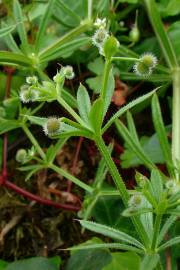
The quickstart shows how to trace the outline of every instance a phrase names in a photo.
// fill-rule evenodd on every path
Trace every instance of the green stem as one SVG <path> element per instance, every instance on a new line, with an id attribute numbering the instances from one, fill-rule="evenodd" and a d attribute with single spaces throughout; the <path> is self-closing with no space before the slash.
<path id="1" fill-rule="evenodd" d="M 122 198 L 123 202 L 126 207 L 128 207 L 128 205 L 129 195 L 125 185 L 120 175 L 116 166 L 113 161 L 105 144 L 102 138 L 96 138 L 96 143 L 98 148 L 106 162 L 108 168 L 117 187 Z"/>
<path id="2" fill-rule="evenodd" d="M 172 124 L 172 158 L 175 166 L 177 166 L 179 161 L 180 161 L 180 68 L 176 68 L 178 69 L 175 69 L 172 76 L 173 78 L 173 101 Z M 179 176 L 179 172 L 177 175 L 177 179 Z"/>
<path id="3" fill-rule="evenodd" d="M 29 139 L 34 146 L 37 151 L 43 160 L 44 158 L 45 160 L 46 156 L 45 153 L 43 151 L 38 142 L 25 124 L 24 126 L 23 124 L 22 128 Z"/>
<path id="4" fill-rule="evenodd" d="M 93 192 L 93 188 L 92 188 L 88 185 L 84 183 L 74 176 L 70 174 L 61 168 L 53 164 L 52 164 L 48 167 L 50 168 L 67 179 L 69 180 L 83 189 L 88 192 L 91 193 Z"/>
<path id="5" fill-rule="evenodd" d="M 151 247 L 152 251 L 155 251 L 158 241 L 158 237 L 160 229 L 161 222 L 162 218 L 162 215 L 161 214 L 157 214 L 156 217 L 154 227 L 154 231 L 153 236 L 152 243 Z"/>
<path id="6" fill-rule="evenodd" d="M 131 57 L 112 57 L 111 60 L 114 61 L 134 61 L 132 62 L 142 61 L 140 59 Z"/>
<path id="7" fill-rule="evenodd" d="M 102 87 L 100 95 L 103 101 L 105 99 L 106 93 L 109 74 L 111 67 L 111 60 L 106 60 L 104 70 L 103 76 L 103 80 Z"/>
<path id="8" fill-rule="evenodd" d="M 68 113 L 69 111 L 69 113 L 80 125 L 85 126 L 86 126 L 86 125 L 82 119 L 80 117 L 66 102 L 62 97 L 58 96 L 57 99 L 57 100 L 60 104 L 61 106 L 65 108 Z"/>
<path id="9" fill-rule="evenodd" d="M 91 20 L 92 18 L 93 4 L 93 0 L 88 0 L 88 19 Z"/>
<path id="10" fill-rule="evenodd" d="M 102 138 L 100 137 L 96 137 L 95 140 L 97 146 L 105 161 L 114 182 L 120 194 L 125 207 L 128 207 L 128 203 L 129 197 L 128 190 L 127 190 L 122 178 L 118 171 L 118 170 L 112 159 L 107 147 L 106 146 Z M 132 217 L 132 220 L 136 229 L 136 230 L 141 238 L 145 246 L 148 247 L 149 241 L 149 239 L 143 225 L 138 217 Z"/>

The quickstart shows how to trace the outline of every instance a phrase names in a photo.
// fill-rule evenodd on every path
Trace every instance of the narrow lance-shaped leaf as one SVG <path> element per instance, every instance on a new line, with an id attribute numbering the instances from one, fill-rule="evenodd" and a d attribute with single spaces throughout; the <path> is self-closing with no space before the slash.
<path id="1" fill-rule="evenodd" d="M 23 47 L 26 52 L 27 52 L 28 48 L 28 42 L 26 30 L 24 24 L 24 19 L 22 11 L 20 4 L 18 0 L 14 0 L 13 5 L 13 13 L 17 24 L 17 28 L 20 39 Z"/>
<path id="2" fill-rule="evenodd" d="M 7 35 L 13 31 L 16 27 L 16 25 L 9 25 L 11 26 L 6 26 L 0 29 L 0 38 L 1 38 Z"/>
<path id="3" fill-rule="evenodd" d="M 177 217 L 173 215 L 171 215 L 165 222 L 158 236 L 158 244 L 160 244 L 166 234 L 170 228 L 174 223 L 176 221 Z"/>
<path id="4" fill-rule="evenodd" d="M 143 245 L 137 240 L 134 238 L 125 233 L 115 229 L 107 226 L 105 225 L 100 224 L 93 222 L 88 221 L 80 220 L 80 224 L 85 228 L 94 232 L 99 233 L 103 235 L 117 240 L 120 241 L 126 242 L 136 246 L 141 249 L 144 249 Z"/>
<path id="5" fill-rule="evenodd" d="M 134 141 L 134 138 L 133 138 L 128 130 L 122 122 L 118 120 L 116 120 L 115 123 L 118 130 L 121 136 L 122 136 L 125 141 L 138 157 L 138 158 L 142 160 L 145 165 L 146 166 L 150 169 L 156 168 L 155 167 L 155 166 L 148 156 L 145 153 L 141 146 Z"/>
<path id="6" fill-rule="evenodd" d="M 90 100 L 89 95 L 85 87 L 81 84 L 80 85 L 77 92 L 77 100 L 78 108 L 80 115 L 87 124 L 89 121 L 89 113 L 91 109 L 91 104 Z"/>
<path id="7" fill-rule="evenodd" d="M 72 251 L 76 250 L 80 250 L 95 249 L 100 249 L 98 248 L 105 249 L 116 249 L 132 251 L 139 253 L 143 253 L 143 251 L 142 250 L 137 248 L 130 245 L 123 244 L 119 243 L 101 243 L 99 244 L 89 244 L 77 246 L 66 249 L 68 250 L 72 250 Z"/>
<path id="8" fill-rule="evenodd" d="M 128 110 L 127 113 L 127 118 L 128 128 L 130 133 L 133 137 L 137 144 L 140 144 L 138 136 L 134 122 L 132 115 Z"/>
<path id="9" fill-rule="evenodd" d="M 169 143 L 168 141 L 166 132 L 164 124 L 158 99 L 156 92 L 153 96 L 152 101 L 152 115 L 154 126 L 158 136 L 161 147 L 163 152 L 164 158 L 166 162 L 169 172 L 172 175 L 174 175 L 172 168 L 171 152 Z"/>
<path id="10" fill-rule="evenodd" d="M 150 189 L 150 191 L 152 195 L 156 200 L 158 203 L 161 199 L 161 197 L 163 190 L 163 182 L 162 177 L 159 171 L 154 169 L 153 169 L 151 173 L 151 180 L 149 185 Z"/>
<path id="11" fill-rule="evenodd" d="M 98 98 L 93 104 L 91 108 L 91 110 L 89 114 L 89 120 L 94 130 L 97 134 L 100 133 L 101 125 L 102 125 L 103 109 L 103 102 L 101 98 Z"/>
<path id="12" fill-rule="evenodd" d="M 45 58 L 48 57 L 55 53 L 60 47 L 70 41 L 71 41 L 79 35 L 89 29 L 90 25 L 89 23 L 85 23 L 77 27 L 70 31 L 66 34 L 60 38 L 51 45 L 43 50 L 40 54 L 40 61 L 42 61 L 44 57 Z"/>
<path id="13" fill-rule="evenodd" d="M 176 245 L 180 243 L 180 236 L 176 236 L 178 237 L 175 237 L 168 241 L 164 244 L 159 247 L 158 250 L 161 251 L 171 246 Z"/>
<path id="14" fill-rule="evenodd" d="M 149 18 L 153 27 L 158 40 L 162 50 L 165 58 L 170 68 L 171 67 L 172 68 L 178 66 L 176 55 L 175 55 L 173 47 L 165 30 L 163 26 L 163 24 L 158 9 L 154 0 L 144 0 L 147 10 Z"/>
<path id="15" fill-rule="evenodd" d="M 52 13 L 56 0 L 51 0 L 47 5 L 46 9 L 42 17 L 39 28 L 35 44 L 36 51 L 39 51 L 40 46 L 41 47 L 45 32 L 47 25 Z"/>
<path id="16" fill-rule="evenodd" d="M 110 72 L 111 73 L 109 73 L 106 92 L 104 102 L 104 108 L 103 115 L 105 115 L 111 102 L 113 94 L 115 87 L 114 77 L 112 72 L 112 68 Z"/>
<path id="17" fill-rule="evenodd" d="M 17 65 L 25 67 L 27 67 L 31 66 L 32 63 L 30 59 L 29 59 L 24 55 L 16 53 L 4 51 L 0 51 L 0 63 L 2 64 L 13 65 Z"/>
<path id="18" fill-rule="evenodd" d="M 140 97 L 130 102 L 126 105 L 118 110 L 110 119 L 107 124 L 103 127 L 102 132 L 103 130 L 103 134 L 114 122 L 114 121 L 122 115 L 128 110 L 129 110 L 140 103 L 151 97 L 158 88 L 156 88 L 156 89 L 152 91 L 147 94 Z"/>

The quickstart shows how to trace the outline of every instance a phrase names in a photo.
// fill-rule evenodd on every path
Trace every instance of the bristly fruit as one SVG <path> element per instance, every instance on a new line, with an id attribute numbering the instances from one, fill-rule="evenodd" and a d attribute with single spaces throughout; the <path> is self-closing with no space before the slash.
<path id="1" fill-rule="evenodd" d="M 26 83 L 30 85 L 33 85 L 37 84 L 38 80 L 39 79 L 35 76 L 28 76 L 30 77 L 26 77 Z"/>
<path id="2" fill-rule="evenodd" d="M 151 53 L 144 53 L 144 54 L 140 56 L 139 61 L 136 62 L 133 68 L 134 71 L 137 75 L 142 76 L 148 76 L 152 74 L 153 70 L 157 64 L 157 58 Z"/>
<path id="3" fill-rule="evenodd" d="M 66 66 L 61 69 L 61 71 L 65 78 L 70 80 L 74 78 L 75 74 L 73 70 L 73 67 L 69 65 Z"/>
<path id="4" fill-rule="evenodd" d="M 60 119 L 59 119 L 55 117 L 49 117 L 51 118 L 47 119 L 47 121 L 43 128 L 44 132 L 47 136 L 54 136 L 58 134 L 60 130 Z"/>
<path id="5" fill-rule="evenodd" d="M 16 154 L 16 161 L 22 163 L 24 163 L 27 159 L 27 151 L 24 149 L 19 149 Z"/>
<path id="6" fill-rule="evenodd" d="M 131 198 L 130 198 L 128 203 L 129 207 L 135 208 L 139 208 L 142 207 L 144 199 L 143 195 L 139 194 L 134 194 L 136 195 L 131 196 Z"/>
<path id="7" fill-rule="evenodd" d="M 92 38 L 92 43 L 99 48 L 100 47 L 102 47 L 105 41 L 109 36 L 109 35 L 106 29 L 98 29 L 95 33 Z"/>

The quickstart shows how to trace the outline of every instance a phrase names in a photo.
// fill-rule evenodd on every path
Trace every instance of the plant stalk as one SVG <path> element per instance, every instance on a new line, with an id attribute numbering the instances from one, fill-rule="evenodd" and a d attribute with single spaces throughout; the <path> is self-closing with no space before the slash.
<path id="1" fill-rule="evenodd" d="M 160 229 L 161 222 L 162 218 L 162 215 L 161 214 L 157 214 L 156 217 L 154 227 L 154 229 L 152 243 L 151 247 L 152 251 L 155 251 L 158 241 L 158 237 Z"/>
<path id="2" fill-rule="evenodd" d="M 173 73 L 172 78 L 173 76 L 173 100 L 172 119 L 172 157 L 175 167 L 178 167 L 178 162 L 180 162 L 180 68 L 176 68 Z M 176 173 L 176 177 L 179 178 L 179 173 L 180 172 Z"/>
<path id="3" fill-rule="evenodd" d="M 43 160 L 44 158 L 45 160 L 46 156 L 39 144 L 35 138 L 25 124 L 24 126 L 23 124 L 22 128 L 29 139 L 34 146 L 37 151 Z"/>
<path id="4" fill-rule="evenodd" d="M 118 170 L 112 159 L 107 147 L 106 146 L 102 138 L 100 137 L 96 137 L 95 140 L 97 146 L 105 161 L 114 182 L 120 194 L 125 207 L 128 207 L 128 203 L 129 197 L 128 190 L 127 190 L 122 178 L 118 171 Z M 132 220 L 135 227 L 144 244 L 145 247 L 148 248 L 149 240 L 149 239 L 143 225 L 138 217 L 132 217 Z"/>

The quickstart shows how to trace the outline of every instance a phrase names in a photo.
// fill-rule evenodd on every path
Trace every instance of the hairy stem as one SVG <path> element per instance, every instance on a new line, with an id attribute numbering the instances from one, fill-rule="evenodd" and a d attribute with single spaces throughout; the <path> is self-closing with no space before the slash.
<path id="1" fill-rule="evenodd" d="M 152 243 L 151 247 L 152 251 L 156 251 L 155 250 L 157 246 L 158 241 L 158 237 L 160 229 L 161 222 L 162 218 L 162 215 L 158 214 L 156 216 L 154 227 L 154 231 L 153 236 Z"/>
<path id="2" fill-rule="evenodd" d="M 172 124 L 172 158 L 175 166 L 177 166 L 179 161 L 180 161 L 180 117 L 179 119 L 180 115 L 180 68 L 176 68 L 173 73 L 172 78 L 173 76 L 173 101 Z M 177 173 L 176 175 L 178 179 L 179 177 L 179 173 Z"/>
<path id="3" fill-rule="evenodd" d="M 118 171 L 118 170 L 112 159 L 107 147 L 106 146 L 102 138 L 96 137 L 95 141 L 97 146 L 105 161 L 114 182 L 117 187 L 120 194 L 125 207 L 128 207 L 128 203 L 129 197 L 128 190 L 127 190 L 122 178 Z M 149 241 L 149 239 L 143 225 L 142 224 L 138 217 L 132 217 L 132 220 L 135 227 L 145 246 L 148 247 Z"/>

